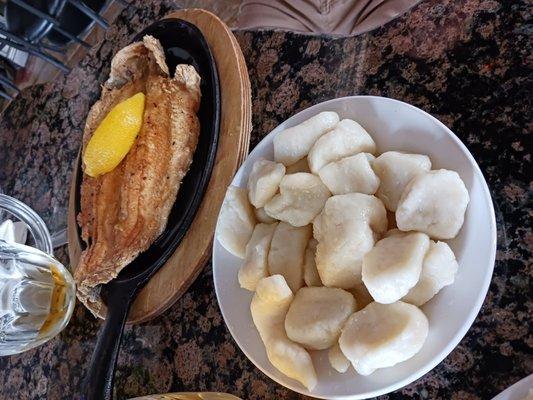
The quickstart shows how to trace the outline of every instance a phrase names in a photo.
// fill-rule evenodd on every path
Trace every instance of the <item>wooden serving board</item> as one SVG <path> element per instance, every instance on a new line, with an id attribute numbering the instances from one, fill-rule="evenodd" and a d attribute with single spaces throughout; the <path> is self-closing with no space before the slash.
<path id="1" fill-rule="evenodd" d="M 179 246 L 167 262 L 139 293 L 131 308 L 128 318 L 128 323 L 141 323 L 156 317 L 170 307 L 189 287 L 210 257 L 213 238 L 218 213 L 226 192 L 227 187 L 248 153 L 251 125 L 251 91 L 247 68 L 240 48 L 234 36 L 227 26 L 215 15 L 207 11 L 199 9 L 184 9 L 172 13 L 165 18 L 180 18 L 197 26 L 202 32 L 209 45 L 217 65 L 221 90 L 221 112 L 220 133 L 217 153 L 211 177 L 202 203 L 189 230 Z M 71 268 L 75 269 L 81 252 L 81 243 L 77 230 L 74 201 L 77 167 L 73 173 L 69 200 L 68 223 L 69 252 Z"/>

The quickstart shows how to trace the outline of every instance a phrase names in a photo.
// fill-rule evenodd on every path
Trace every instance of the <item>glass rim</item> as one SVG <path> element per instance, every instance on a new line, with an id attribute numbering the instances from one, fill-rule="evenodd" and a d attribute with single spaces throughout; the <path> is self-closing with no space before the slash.
<path id="1" fill-rule="evenodd" d="M 36 247 L 40 250 L 49 255 L 53 255 L 53 247 L 50 233 L 44 221 L 34 210 L 24 203 L 10 196 L 0 193 L 0 208 L 10 213 L 26 224 L 29 231 L 34 238 Z"/>

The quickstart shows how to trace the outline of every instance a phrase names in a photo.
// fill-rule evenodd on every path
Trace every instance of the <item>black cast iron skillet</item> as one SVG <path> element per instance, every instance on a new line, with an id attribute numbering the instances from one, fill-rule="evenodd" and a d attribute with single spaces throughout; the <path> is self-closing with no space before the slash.
<path id="1" fill-rule="evenodd" d="M 159 39 L 164 49 L 167 63 L 172 73 L 178 63 L 192 64 L 200 74 L 202 98 L 198 115 L 201 127 L 198 145 L 189 171 L 183 181 L 175 203 L 170 213 L 167 226 L 163 233 L 150 247 L 119 273 L 118 277 L 102 287 L 101 296 L 107 307 L 107 316 L 99 334 L 88 372 L 85 377 L 82 389 L 82 398 L 88 400 L 104 400 L 111 399 L 116 361 L 119 351 L 122 333 L 130 306 L 137 293 L 169 258 L 178 246 L 188 229 L 201 202 L 210 177 L 216 154 L 220 120 L 220 90 L 215 62 L 203 35 L 194 25 L 179 19 L 165 19 L 152 25 L 136 36 L 134 41 L 141 40 L 144 35 L 149 34 Z M 78 214 L 80 203 L 81 172 L 78 168 L 77 192 L 75 201 Z"/>

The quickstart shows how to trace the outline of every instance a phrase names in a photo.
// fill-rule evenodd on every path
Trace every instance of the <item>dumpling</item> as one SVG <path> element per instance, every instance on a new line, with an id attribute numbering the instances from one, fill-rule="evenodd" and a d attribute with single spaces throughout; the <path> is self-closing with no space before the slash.
<path id="1" fill-rule="evenodd" d="M 361 152 L 375 153 L 376 149 L 375 143 L 371 137 L 361 125 L 354 121 L 349 119 L 344 119 L 338 123 L 335 128 L 318 139 L 309 152 L 308 159 L 309 166 L 312 172 L 317 174 L 321 168 L 330 163 Z"/>
<path id="2" fill-rule="evenodd" d="M 280 274 L 284 277 L 292 291 L 296 292 L 299 288 L 303 286 L 303 266 L 306 247 L 312 234 L 312 229 L 310 225 L 302 227 L 294 227 L 284 222 L 280 222 L 274 231 L 268 256 L 268 270 L 271 275 Z"/>
<path id="3" fill-rule="evenodd" d="M 428 320 L 421 310 L 413 305 L 401 302 L 397 302 L 390 304 L 381 304 L 374 301 L 362 310 L 355 313 L 348 319 L 342 331 L 339 341 L 341 351 L 350 361 L 357 372 L 362 375 L 369 375 L 377 369 L 393 366 L 414 356 L 422 347 L 428 335 Z"/>
<path id="4" fill-rule="evenodd" d="M 247 185 L 249 198 L 250 202 L 254 207 L 259 208 L 263 207 L 277 192 L 280 183 L 285 173 L 285 166 L 282 164 L 263 159 L 259 159 L 253 165 L 252 170 L 249 176 Z"/>
<path id="5" fill-rule="evenodd" d="M 254 214 L 258 222 L 270 224 L 276 222 L 276 219 L 273 218 L 267 215 L 263 208 L 254 208 Z"/>
<path id="6" fill-rule="evenodd" d="M 288 174 L 292 174 L 300 172 L 304 172 L 309 173 L 310 171 L 308 164 L 307 158 L 306 157 L 287 167 L 286 168 L 286 173 Z"/>
<path id="7" fill-rule="evenodd" d="M 367 222 L 355 219 L 354 221 L 347 218 L 339 223 L 337 232 L 334 225 L 328 221 L 320 224 L 319 232 L 316 236 L 319 241 L 315 260 L 320 279 L 325 286 L 347 289 L 351 288 L 361 282 L 362 259 L 365 254 L 372 249 L 375 241 L 373 232 Z M 315 226 L 318 226 L 319 220 L 315 220 Z"/>
<path id="8" fill-rule="evenodd" d="M 407 234 L 407 232 L 402 231 L 396 228 L 394 228 L 389 230 L 382 236 L 385 238 L 393 236 L 403 236 Z"/>
<path id="9" fill-rule="evenodd" d="M 340 120 L 336 112 L 326 111 L 318 114 L 312 117 L 298 125 L 286 129 L 280 132 L 273 138 L 274 152 L 274 158 L 276 162 L 282 163 L 286 166 L 292 165 L 306 156 L 317 139 L 327 132 L 335 127 Z"/>
<path id="10" fill-rule="evenodd" d="M 388 225 L 386 210 L 382 202 L 377 197 L 360 193 L 350 193 L 350 194 L 331 196 L 328 200 L 326 205 L 329 205 L 331 211 L 334 211 L 337 217 L 344 213 L 349 214 L 348 217 L 365 222 L 370 225 L 371 228 L 375 233 L 380 235 L 386 232 Z"/>
<path id="11" fill-rule="evenodd" d="M 300 382 L 311 391 L 317 383 L 317 376 L 309 353 L 300 345 L 291 341 L 286 335 L 284 324 L 286 315 L 294 296 L 284 279 L 281 275 L 274 275 L 260 280 L 250 306 L 253 321 L 265 346 L 268 358 L 274 367 L 287 376 Z"/>
<path id="12" fill-rule="evenodd" d="M 386 304 L 395 302 L 404 296 L 415 286 L 419 279 L 425 255 L 429 247 L 429 237 L 422 233 L 415 232 L 402 235 L 392 235 L 377 242 L 374 248 L 364 256 L 362 267 L 362 280 L 375 301 Z"/>
<path id="13" fill-rule="evenodd" d="M 284 176 L 280 184 L 280 193 L 273 197 L 264 207 L 266 213 L 273 218 L 283 221 L 297 227 L 304 226 L 310 223 L 319 214 L 330 194 L 327 188 L 317 176 L 307 173 L 297 173 Z"/>
<path id="14" fill-rule="evenodd" d="M 394 151 L 388 151 L 377 157 L 373 164 L 373 169 L 379 178 L 381 183 L 377 191 L 376 196 L 382 200 L 386 208 L 391 211 L 396 211 L 399 200 L 405 188 L 412 178 L 421 173 L 428 172 L 431 168 L 431 162 L 428 156 L 417 154 L 411 154 Z"/>
<path id="15" fill-rule="evenodd" d="M 338 343 L 336 343 L 328 350 L 328 359 L 332 367 L 337 371 L 341 373 L 345 373 L 348 369 L 350 365 L 350 361 L 344 355 L 341 350 Z"/>
<path id="16" fill-rule="evenodd" d="M 457 235 L 464 222 L 464 216 L 469 200 L 469 194 L 462 180 L 455 171 L 442 169 L 421 174 L 412 179 L 402 194 L 396 213 L 396 220 L 399 229 L 403 231 L 413 230 L 423 232 L 436 239 L 452 239 Z"/>
<path id="17" fill-rule="evenodd" d="M 219 218 L 216 231 L 217 233 L 217 238 L 224 248 L 236 256 L 241 258 L 245 258 L 245 251 L 246 245 L 250 239 L 255 225 L 255 217 L 251 206 L 248 200 L 246 189 L 234 186 L 230 186 L 227 190 L 220 212 Z"/>
<path id="18" fill-rule="evenodd" d="M 444 287 L 453 284 L 458 268 L 458 265 L 454 253 L 446 243 L 442 242 L 435 242 L 431 241 L 428 251 L 425 256 L 419 281 L 401 300 L 415 305 L 420 306 L 428 301 Z"/>
<path id="19" fill-rule="evenodd" d="M 255 291 L 258 281 L 262 278 L 268 276 L 268 255 L 273 234 L 277 224 L 265 224 L 261 223 L 256 225 L 252 234 L 251 238 L 246 247 L 246 254 L 244 262 L 239 271 L 238 276 L 238 280 L 241 287 L 251 291 Z"/>
<path id="20" fill-rule="evenodd" d="M 315 238 L 311 238 L 308 244 L 305 252 L 303 269 L 304 271 L 304 281 L 307 286 L 323 286 L 317 269 L 315 260 L 316 248 L 318 243 Z"/>
<path id="21" fill-rule="evenodd" d="M 308 349 L 319 350 L 327 349 L 337 342 L 341 329 L 348 318 L 356 310 L 356 301 L 350 293 L 342 289 L 325 287 L 302 287 L 296 294 L 289 308 L 285 321 L 285 330 L 289 338 Z"/>
<path id="22" fill-rule="evenodd" d="M 363 256 L 372 249 L 376 239 L 376 235 L 385 232 L 387 225 L 386 211 L 380 200 L 373 196 L 357 193 L 333 196 L 328 199 L 322 213 L 313 221 L 314 235 L 318 242 L 316 256 L 316 265 L 322 282 L 325 286 L 349 289 L 361 282 L 361 272 Z"/>
<path id="23" fill-rule="evenodd" d="M 319 176 L 331 193 L 335 195 L 351 193 L 359 193 L 372 194 L 376 193 L 380 184 L 380 180 L 371 167 L 371 163 L 374 159 L 374 156 L 368 153 L 359 153 L 359 154 L 341 159 L 328 164 L 319 170 Z"/>

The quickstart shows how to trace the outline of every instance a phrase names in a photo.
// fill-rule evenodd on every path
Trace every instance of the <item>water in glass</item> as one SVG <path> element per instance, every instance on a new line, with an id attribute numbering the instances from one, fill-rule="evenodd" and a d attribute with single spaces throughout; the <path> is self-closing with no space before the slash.
<path id="1" fill-rule="evenodd" d="M 75 304 L 75 287 L 74 282 L 70 274 L 63 265 L 49 255 L 35 248 L 0 239 L 0 356 L 15 354 L 40 345 L 61 331 L 69 321 Z"/>

